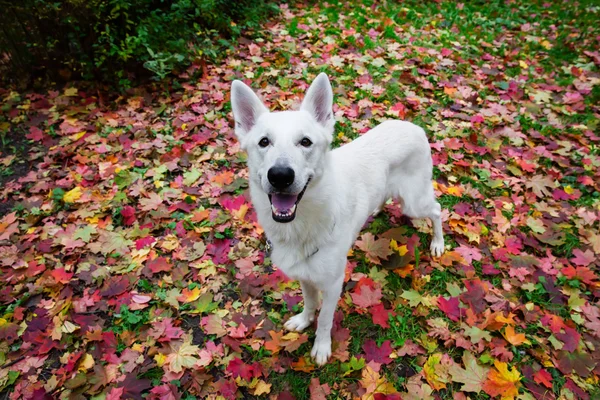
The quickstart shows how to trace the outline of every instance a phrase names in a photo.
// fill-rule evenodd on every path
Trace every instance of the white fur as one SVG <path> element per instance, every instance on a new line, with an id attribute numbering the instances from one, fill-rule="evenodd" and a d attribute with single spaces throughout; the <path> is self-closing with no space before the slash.
<path id="1" fill-rule="evenodd" d="M 299 111 L 289 111 L 270 113 L 250 88 L 239 81 L 233 81 L 231 97 L 237 135 L 243 148 L 248 152 L 248 163 L 250 174 L 250 193 L 259 221 L 273 245 L 272 260 L 286 275 L 301 282 L 305 303 L 303 312 L 289 319 L 284 326 L 287 330 L 301 331 L 312 323 L 318 303 L 318 292 L 323 294 L 323 304 L 319 315 L 316 339 L 311 354 L 318 365 L 325 364 L 331 355 L 331 330 L 333 317 L 342 289 L 347 255 L 368 216 L 380 210 L 386 199 L 393 198 L 401 203 L 404 215 L 414 218 L 429 217 L 433 223 L 433 238 L 430 249 L 434 256 L 439 256 L 445 251 L 440 214 L 441 208 L 435 199 L 432 184 L 432 162 L 429 144 L 424 131 L 412 123 L 401 121 L 386 121 L 354 141 L 330 152 L 329 147 L 332 140 L 334 121 L 331 111 L 333 96 L 327 75 L 321 73 L 310 87 Z M 294 193 L 300 192 L 312 177 L 304 195 L 298 205 L 295 219 L 287 224 L 273 221 L 268 193 L 273 190 L 266 176 L 268 171 L 275 163 L 289 165 L 295 172 L 295 180 L 292 186 Z M 258 143 L 265 136 L 272 142 L 267 148 L 259 148 Z M 298 144 L 306 136 L 314 144 L 308 149 Z"/>

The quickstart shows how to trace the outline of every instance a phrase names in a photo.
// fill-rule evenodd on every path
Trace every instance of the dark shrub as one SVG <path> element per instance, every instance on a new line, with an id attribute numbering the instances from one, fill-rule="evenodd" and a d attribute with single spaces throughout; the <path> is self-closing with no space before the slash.
<path id="1" fill-rule="evenodd" d="M 278 7 L 268 0 L 51 0 L 0 0 L 0 60 L 11 78 L 37 77 L 61 80 L 78 78 L 125 83 L 132 74 L 139 76 L 144 70 L 149 71 L 157 78 L 163 78 L 175 68 L 185 65 L 198 58 L 210 60 L 216 58 L 220 50 L 239 34 L 242 29 L 256 27 L 268 16 L 276 12 Z"/>

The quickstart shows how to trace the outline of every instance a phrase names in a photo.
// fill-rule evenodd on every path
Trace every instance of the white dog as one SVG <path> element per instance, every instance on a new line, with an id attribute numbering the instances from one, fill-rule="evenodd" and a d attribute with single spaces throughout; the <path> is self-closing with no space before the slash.
<path id="1" fill-rule="evenodd" d="M 331 332 L 333 317 L 342 290 L 348 253 L 367 218 L 391 198 L 398 199 L 405 215 L 415 218 L 429 217 L 433 223 L 433 238 L 430 249 L 434 256 L 440 256 L 444 250 L 440 205 L 436 201 L 432 185 L 432 161 L 429 143 L 423 130 L 412 123 L 400 121 L 387 121 L 343 147 L 330 151 L 335 122 L 332 112 L 333 93 L 327 76 L 322 72 L 310 86 L 299 111 L 270 112 L 250 88 L 238 80 L 232 83 L 231 98 L 236 134 L 242 147 L 248 154 L 250 193 L 259 221 L 272 245 L 272 260 L 287 276 L 300 281 L 304 299 L 304 311 L 285 322 L 285 329 L 300 332 L 313 322 L 320 292 L 323 298 L 314 345 L 310 354 L 318 365 L 324 365 L 331 355 Z"/>

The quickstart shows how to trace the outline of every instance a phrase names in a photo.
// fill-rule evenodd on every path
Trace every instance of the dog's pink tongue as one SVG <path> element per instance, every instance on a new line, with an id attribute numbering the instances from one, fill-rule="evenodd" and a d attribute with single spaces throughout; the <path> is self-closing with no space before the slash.
<path id="1" fill-rule="evenodd" d="M 281 211 L 285 211 L 289 210 L 293 207 L 297 200 L 297 195 L 273 194 L 271 200 L 272 204 L 277 210 Z"/>

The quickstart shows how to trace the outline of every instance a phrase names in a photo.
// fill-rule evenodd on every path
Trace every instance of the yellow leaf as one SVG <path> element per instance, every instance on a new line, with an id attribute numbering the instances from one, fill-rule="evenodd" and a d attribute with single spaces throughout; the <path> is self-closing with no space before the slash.
<path id="1" fill-rule="evenodd" d="M 76 141 L 78 140 L 86 134 L 86 132 L 84 131 L 77 133 L 70 136 L 71 140 Z"/>
<path id="2" fill-rule="evenodd" d="M 94 366 L 95 363 L 94 359 L 91 355 L 86 353 L 81 362 L 78 368 L 79 371 L 86 371 L 90 369 Z"/>
<path id="3" fill-rule="evenodd" d="M 63 198 L 64 202 L 69 203 L 73 203 L 81 197 L 82 195 L 81 187 L 78 186 L 73 189 L 69 191 L 65 194 Z"/>
<path id="4" fill-rule="evenodd" d="M 447 193 L 454 196 L 458 196 L 458 197 L 462 196 L 463 191 L 461 187 L 453 186 L 447 188 Z"/>
<path id="5" fill-rule="evenodd" d="M 446 388 L 446 384 L 448 381 L 448 375 L 447 371 L 444 371 L 441 364 L 442 357 L 442 353 L 431 354 L 427 360 L 423 368 L 426 379 L 430 386 L 436 390 L 440 390 Z"/>
<path id="6" fill-rule="evenodd" d="M 180 297 L 178 297 L 178 300 L 185 303 L 189 303 L 194 301 L 198 299 L 200 296 L 201 292 L 200 288 L 196 287 L 194 289 L 190 290 L 186 288 L 183 289 Z"/>
<path id="7" fill-rule="evenodd" d="M 393 251 L 397 252 L 400 256 L 404 256 L 408 251 L 407 246 L 405 245 L 398 246 L 398 244 L 393 238 L 390 242 L 390 247 Z"/>
<path id="8" fill-rule="evenodd" d="M 540 45 L 546 49 L 548 49 L 552 48 L 552 47 L 551 43 L 547 40 L 542 40 L 544 41 L 540 42 Z"/>
<path id="9" fill-rule="evenodd" d="M 167 357 L 165 354 L 159 353 L 154 356 L 154 360 L 155 360 L 158 366 L 158 367 L 162 367 L 166 361 Z"/>
<path id="10" fill-rule="evenodd" d="M 519 62 L 520 67 L 525 69 L 528 68 L 528 64 L 521 60 Z"/>
<path id="11" fill-rule="evenodd" d="M 273 386 L 269 383 L 268 385 L 265 381 L 259 380 L 255 388 L 254 395 L 255 396 L 259 396 L 263 394 L 269 394 L 271 390 L 271 386 Z"/>
<path id="12" fill-rule="evenodd" d="M 143 345 L 139 343 L 136 343 L 131 346 L 132 350 L 138 352 L 138 353 L 142 353 L 144 351 L 144 347 Z"/>
<path id="13" fill-rule="evenodd" d="M 78 92 L 78 89 L 74 87 L 69 87 L 71 88 L 66 88 L 64 91 L 64 95 L 67 96 L 77 96 Z"/>

